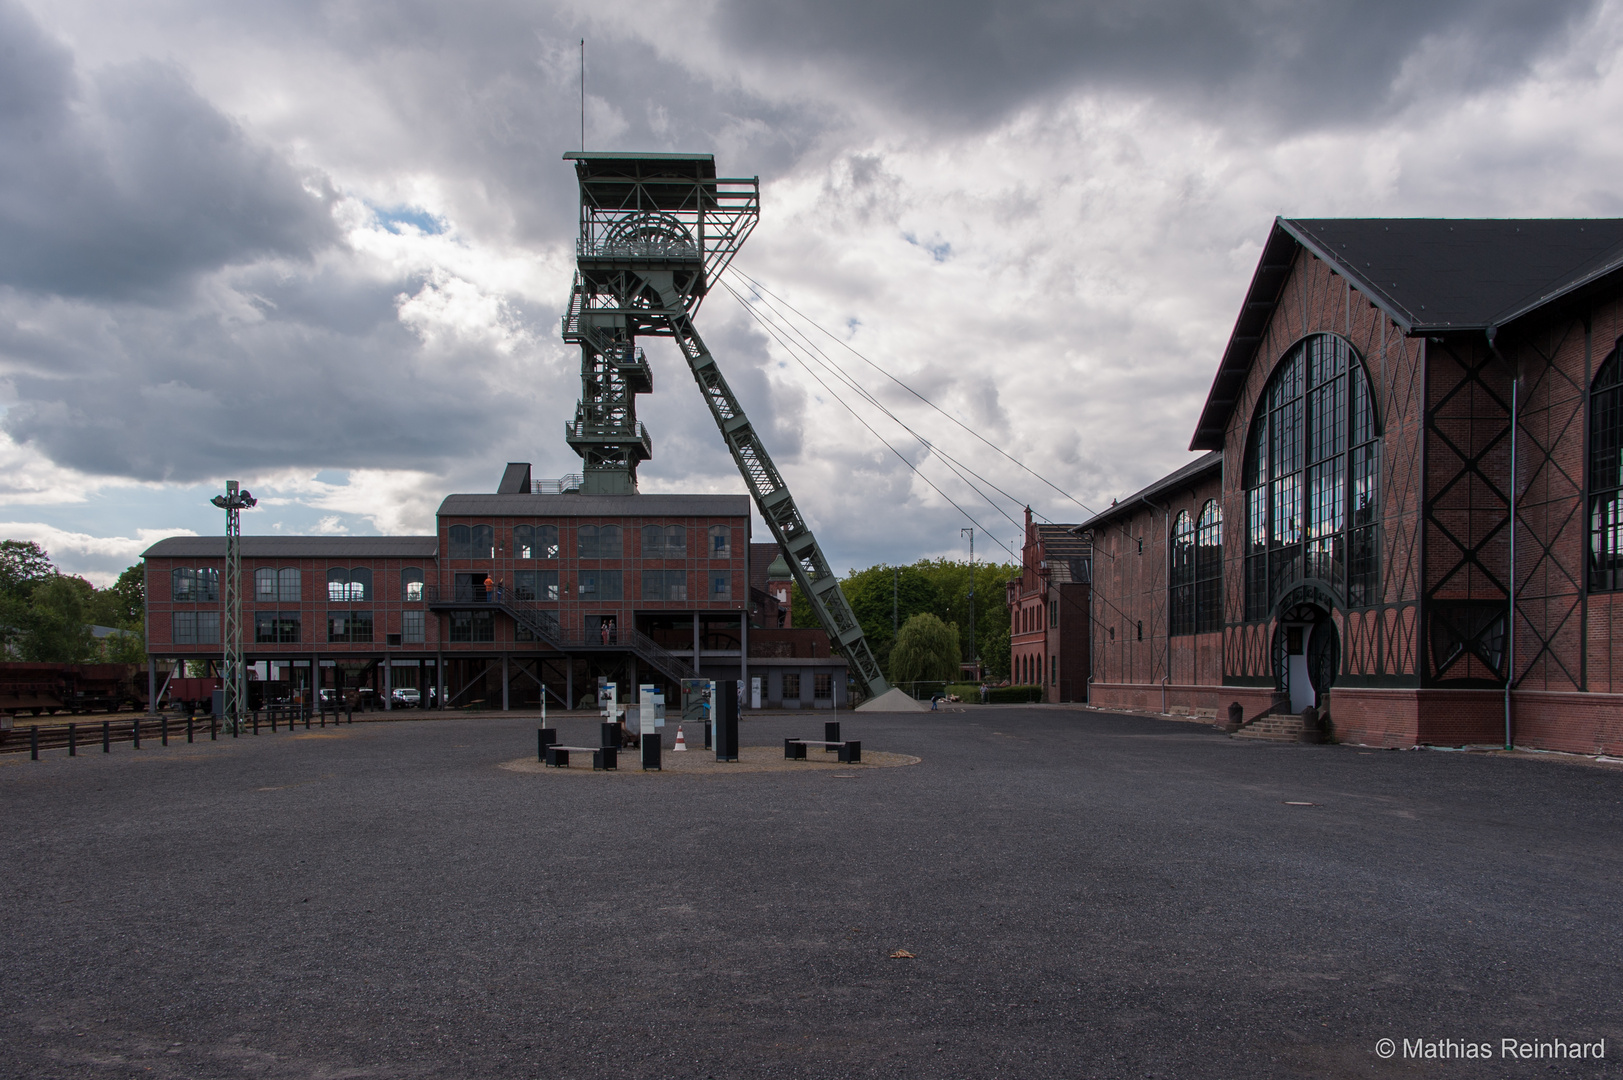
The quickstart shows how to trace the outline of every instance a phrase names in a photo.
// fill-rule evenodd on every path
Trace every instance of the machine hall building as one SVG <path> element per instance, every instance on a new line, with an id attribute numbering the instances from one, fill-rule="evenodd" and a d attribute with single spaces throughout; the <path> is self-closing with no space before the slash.
<path id="1" fill-rule="evenodd" d="M 1237 700 L 1248 720 L 1271 711 L 1328 710 L 1337 739 L 1379 745 L 1513 743 L 1581 753 L 1623 753 L 1623 337 L 1623 220 L 1284 220 L 1271 229 L 1190 445 L 1207 454 L 1077 527 L 1093 551 L 1092 704 L 1222 714 Z"/>
<path id="2" fill-rule="evenodd" d="M 833 708 L 848 703 L 847 672 L 822 630 L 794 628 L 787 608 L 789 572 L 776 545 L 750 543 L 750 499 L 744 495 L 584 494 L 576 481 L 532 481 L 528 464 L 510 465 L 496 494 L 450 494 L 438 509 L 436 535 L 387 537 L 244 536 L 241 541 L 245 659 L 255 674 L 303 695 L 314 689 L 369 690 L 387 706 L 395 687 L 412 687 L 440 707 L 536 708 L 544 692 L 551 706 L 578 705 L 602 675 L 624 687 L 650 682 L 663 685 L 672 703 L 681 678 L 759 680 L 762 707 Z M 224 537 L 172 537 L 145 551 L 148 653 L 155 659 L 217 663 L 222 656 Z"/>

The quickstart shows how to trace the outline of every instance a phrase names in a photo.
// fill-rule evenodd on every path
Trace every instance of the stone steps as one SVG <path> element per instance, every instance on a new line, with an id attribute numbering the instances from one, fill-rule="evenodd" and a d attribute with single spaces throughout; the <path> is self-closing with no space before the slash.
<path id="1" fill-rule="evenodd" d="M 1288 714 L 1268 714 L 1253 721 L 1234 733 L 1234 737 L 1286 742 L 1300 742 L 1303 731 L 1303 723 L 1300 716 Z"/>

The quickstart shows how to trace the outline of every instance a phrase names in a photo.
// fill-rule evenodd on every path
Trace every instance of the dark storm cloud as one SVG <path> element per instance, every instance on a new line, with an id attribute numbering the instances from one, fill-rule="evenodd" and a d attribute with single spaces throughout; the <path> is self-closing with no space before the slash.
<path id="1" fill-rule="evenodd" d="M 1597 0 L 1364 0 L 1132 0 L 1004 0 L 945 0 L 927 5 L 889 0 L 723 0 L 708 25 L 737 54 L 820 71 L 820 81 L 939 122 L 987 123 L 1033 99 L 1076 88 L 1113 89 L 1172 97 L 1199 107 L 1266 115 L 1289 124 L 1331 123 L 1381 113 L 1424 93 L 1463 91 L 1518 79 L 1533 61 L 1597 8 Z M 1404 64 L 1425 55 L 1428 68 L 1407 77 Z"/>
<path id="2" fill-rule="evenodd" d="M 81 77 L 71 56 L 16 5 L 0 1 L 0 284 L 70 296 L 160 297 L 195 274 L 272 255 L 303 257 L 335 237 L 325 195 L 311 195 L 300 176 L 279 157 L 258 145 L 196 93 L 175 68 L 151 62 L 134 62 Z"/>

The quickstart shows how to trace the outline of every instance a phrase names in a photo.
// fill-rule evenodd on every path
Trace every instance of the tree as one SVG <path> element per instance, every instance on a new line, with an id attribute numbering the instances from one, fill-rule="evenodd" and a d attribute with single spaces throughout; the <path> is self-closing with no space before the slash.
<path id="1" fill-rule="evenodd" d="M 88 618 L 88 599 L 95 591 L 93 586 L 79 578 L 53 574 L 50 578 L 35 584 L 28 604 L 21 612 L 14 646 L 22 660 L 33 662 L 80 662 L 95 656 L 98 651 Z"/>
<path id="2" fill-rule="evenodd" d="M 56 573 L 46 551 L 35 542 L 27 542 L 8 539 L 0 543 L 0 595 L 26 600 L 36 586 Z"/>
<path id="3" fill-rule="evenodd" d="M 912 616 L 901 629 L 891 653 L 891 683 L 901 686 L 920 681 L 951 681 L 959 677 L 960 645 L 957 625 L 947 624 L 930 612 Z"/>
<path id="4" fill-rule="evenodd" d="M 98 604 L 96 621 L 104 625 L 131 630 L 144 627 L 146 599 L 145 594 L 144 567 L 138 563 L 125 569 L 112 586 L 96 594 Z"/>

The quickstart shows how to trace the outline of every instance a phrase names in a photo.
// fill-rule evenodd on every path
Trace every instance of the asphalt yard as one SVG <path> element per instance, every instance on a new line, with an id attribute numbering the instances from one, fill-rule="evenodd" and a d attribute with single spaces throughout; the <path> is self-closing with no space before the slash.
<path id="1" fill-rule="evenodd" d="M 535 755 L 535 718 L 493 715 L 385 723 L 81 755 L 0 758 L 6 932 L 0 938 L 0 1077 L 961 1077 L 1582 1076 L 1623 1074 L 1623 771 L 1566 762 L 1442 752 L 1378 752 L 1233 740 L 1200 725 L 1054 709 L 990 707 L 938 714 L 844 715 L 845 733 L 871 751 L 920 760 L 888 767 L 565 775 L 501 767 Z M 744 746 L 779 746 L 786 735 L 822 736 L 820 714 L 746 720 Z M 1593 1045 L 1605 1039 L 1603 1060 L 1518 1057 L 1520 1044 Z M 595 742 L 595 723 L 581 717 L 562 722 L 565 742 Z"/>

